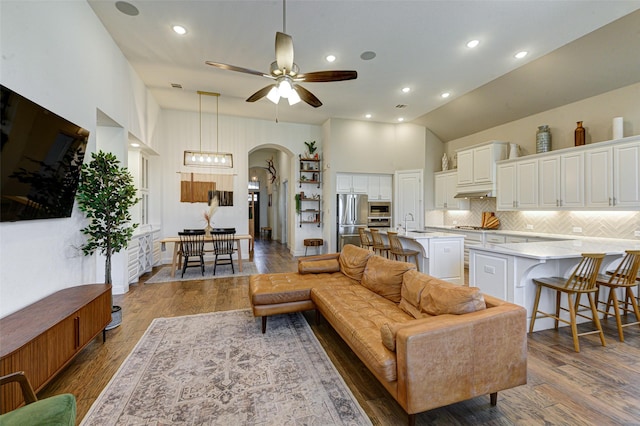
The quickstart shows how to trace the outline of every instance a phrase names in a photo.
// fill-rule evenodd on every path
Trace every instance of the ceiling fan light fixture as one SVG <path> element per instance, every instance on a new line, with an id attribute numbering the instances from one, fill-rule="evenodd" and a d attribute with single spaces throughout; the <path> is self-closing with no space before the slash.
<path id="1" fill-rule="evenodd" d="M 269 92 L 266 97 L 269 100 L 275 104 L 279 104 L 280 97 L 279 90 L 277 86 L 274 86 Z"/>
<path id="2" fill-rule="evenodd" d="M 289 94 L 288 101 L 290 106 L 294 105 L 300 102 L 302 100 L 301 99 L 296 89 L 294 88 L 293 88 L 290 95 Z"/>
<path id="3" fill-rule="evenodd" d="M 292 86 L 290 82 L 287 78 L 284 78 L 278 83 L 279 95 L 284 98 L 288 98 L 291 94 L 293 90 Z"/>

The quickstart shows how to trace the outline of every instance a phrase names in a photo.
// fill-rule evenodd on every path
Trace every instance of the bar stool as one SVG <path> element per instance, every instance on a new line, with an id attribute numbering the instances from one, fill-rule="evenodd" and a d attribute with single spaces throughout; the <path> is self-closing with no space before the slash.
<path id="1" fill-rule="evenodd" d="M 373 249 L 373 243 L 372 241 L 366 233 L 365 228 L 359 227 L 358 230 L 359 235 L 360 239 L 360 245 L 361 247 L 366 249 L 371 250 Z"/>
<path id="2" fill-rule="evenodd" d="M 615 270 L 607 275 L 598 275 L 596 281 L 599 288 L 605 287 L 609 287 L 609 294 L 606 302 L 597 301 L 598 303 L 606 305 L 606 310 L 598 310 L 604 314 L 604 320 L 609 314 L 609 309 L 613 306 L 620 341 L 624 343 L 624 338 L 623 327 L 626 327 L 640 324 L 640 311 L 632 288 L 637 285 L 638 271 L 640 268 L 640 250 L 627 250 L 625 255 L 621 262 Z M 629 313 L 634 313 L 636 318 L 635 322 L 622 324 L 620 310 L 623 310 L 625 316 Z M 624 300 L 620 301 L 617 295 L 617 289 L 624 289 Z M 631 303 L 631 309 L 628 307 Z"/>
<path id="3" fill-rule="evenodd" d="M 578 336 L 599 333 L 602 346 L 606 346 L 604 335 L 598 316 L 597 307 L 593 297 L 598 290 L 596 283 L 598 272 L 605 254 L 601 253 L 591 254 L 583 253 L 581 261 L 567 280 L 561 277 L 546 277 L 534 278 L 533 281 L 537 288 L 529 332 L 533 333 L 535 321 L 538 317 L 538 313 L 543 317 L 555 318 L 555 329 L 558 330 L 559 320 L 570 325 L 572 333 L 575 352 L 580 352 Z M 556 292 L 556 308 L 555 315 L 538 310 L 542 287 L 548 288 Z M 590 319 L 594 322 L 596 330 L 578 333 L 577 328 L 576 316 Z M 592 313 L 591 318 L 579 312 L 580 298 L 582 294 L 587 294 L 589 301 L 589 306 Z M 569 311 L 570 321 L 560 318 L 560 310 Z M 566 294 L 568 309 L 560 306 L 562 293 Z"/>
<path id="4" fill-rule="evenodd" d="M 385 245 L 379 233 L 379 229 L 372 228 L 370 230 L 373 242 L 373 246 L 374 252 L 378 253 L 380 256 L 389 257 L 390 245 Z"/>
<path id="5" fill-rule="evenodd" d="M 403 248 L 402 244 L 400 240 L 397 235 L 397 232 L 387 232 L 389 240 L 390 246 L 390 252 L 394 257 L 395 261 L 399 259 L 397 258 L 402 257 L 402 260 L 408 262 L 410 257 L 414 257 L 418 272 L 420 270 L 418 258 L 419 252 L 420 251 L 408 249 Z"/>

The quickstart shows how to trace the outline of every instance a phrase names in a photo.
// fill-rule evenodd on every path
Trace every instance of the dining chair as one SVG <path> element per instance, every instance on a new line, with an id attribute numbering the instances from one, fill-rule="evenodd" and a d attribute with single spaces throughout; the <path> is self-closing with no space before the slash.
<path id="1" fill-rule="evenodd" d="M 601 253 L 583 253 L 581 260 L 568 279 L 560 277 L 547 277 L 533 278 L 533 282 L 536 286 L 536 295 L 530 324 L 529 333 L 533 332 L 536 319 L 542 317 L 549 317 L 555 319 L 555 329 L 558 329 L 559 321 L 570 325 L 572 334 L 575 352 L 580 352 L 578 336 L 592 334 L 599 334 L 602 346 L 606 346 L 604 335 L 598 316 L 597 307 L 594 297 L 598 290 L 596 283 L 597 276 L 605 254 Z M 556 292 L 556 305 L 555 314 L 546 313 L 538 309 L 542 287 L 544 287 Z M 584 332 L 578 334 L 576 316 L 592 320 L 596 329 Z M 589 300 L 589 307 L 592 313 L 590 317 L 582 313 L 585 310 L 579 310 L 581 294 L 586 294 Z M 561 307 L 561 296 L 564 292 L 567 297 L 567 308 Z M 560 317 L 560 311 L 569 312 L 569 321 Z"/>
<path id="2" fill-rule="evenodd" d="M 213 275 L 216 275 L 216 269 L 218 265 L 231 265 L 232 273 L 235 274 L 232 256 L 235 251 L 235 229 L 218 229 L 213 231 L 212 232 L 215 258 L 214 265 L 214 270 Z"/>
<path id="3" fill-rule="evenodd" d="M 370 231 L 372 239 L 374 252 L 378 253 L 381 256 L 388 258 L 389 254 L 390 246 L 385 244 L 380 235 L 378 229 L 372 228 L 371 227 Z"/>
<path id="4" fill-rule="evenodd" d="M 410 257 L 414 258 L 418 271 L 420 271 L 418 256 L 420 252 L 416 250 L 409 249 L 405 249 L 402 244 L 396 232 L 387 232 L 388 237 L 390 245 L 390 254 L 393 255 L 396 261 L 401 256 L 403 261 L 408 262 Z"/>
<path id="5" fill-rule="evenodd" d="M 358 231 L 360 239 L 360 245 L 361 247 L 366 249 L 371 250 L 373 249 L 373 242 L 369 237 L 365 231 L 365 228 L 359 226 Z"/>
<path id="6" fill-rule="evenodd" d="M 604 286 L 610 290 L 606 302 L 597 300 L 600 305 L 606 305 L 605 310 L 598 310 L 604 314 L 604 320 L 609 314 L 610 308 L 613 307 L 615 317 L 620 341 L 624 343 L 624 337 L 623 328 L 626 327 L 640 324 L 640 312 L 636 298 L 633 292 L 633 287 L 637 286 L 638 272 L 640 268 L 640 250 L 627 250 L 622 260 L 616 269 L 612 272 L 608 272 L 607 275 L 598 275 L 596 281 L 600 291 Z M 630 313 L 635 314 L 635 321 L 622 324 L 621 309 L 626 317 Z M 624 299 L 619 301 L 617 293 L 619 289 L 624 291 Z"/>
<path id="7" fill-rule="evenodd" d="M 180 244 L 181 245 L 180 252 L 183 258 L 182 265 L 182 278 L 187 268 L 191 266 L 200 266 L 203 277 L 205 268 L 204 263 L 204 244 L 205 230 L 193 230 L 195 231 L 183 232 L 179 232 Z M 190 258 L 198 258 L 194 259 L 190 260 Z"/>

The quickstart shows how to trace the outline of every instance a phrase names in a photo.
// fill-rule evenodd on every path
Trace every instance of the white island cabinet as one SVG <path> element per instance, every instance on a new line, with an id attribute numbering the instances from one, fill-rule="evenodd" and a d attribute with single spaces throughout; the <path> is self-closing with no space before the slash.
<path id="1" fill-rule="evenodd" d="M 580 261 L 582 253 L 605 253 L 601 271 L 612 268 L 622 257 L 625 250 L 640 249 L 640 240 L 620 240 L 597 238 L 587 238 L 571 240 L 534 242 L 528 243 L 486 244 L 469 247 L 469 285 L 478 287 L 485 293 L 527 308 L 527 330 L 531 319 L 536 288 L 532 278 L 554 276 L 569 277 L 575 267 Z M 555 295 L 550 291 L 542 290 L 539 309 L 546 312 L 555 312 Z M 538 318 L 535 323 L 535 331 L 554 328 L 554 320 L 550 318 Z M 568 318 L 568 313 L 561 312 L 562 317 Z M 563 298 L 563 307 L 567 300 Z"/>
<path id="2" fill-rule="evenodd" d="M 420 231 L 410 231 L 406 233 L 402 232 L 398 234 L 404 248 L 407 249 L 416 250 L 420 253 L 418 257 L 418 262 L 420 266 L 420 271 L 443 280 L 459 285 L 464 285 L 464 235 L 442 232 Z M 380 233 L 388 245 L 388 239 L 385 231 L 381 229 Z M 413 257 L 407 260 L 413 262 Z"/>

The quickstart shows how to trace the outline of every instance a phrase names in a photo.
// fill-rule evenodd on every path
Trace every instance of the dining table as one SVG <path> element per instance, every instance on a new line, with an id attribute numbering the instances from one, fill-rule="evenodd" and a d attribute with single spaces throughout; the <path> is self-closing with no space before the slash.
<path id="1" fill-rule="evenodd" d="M 170 274 L 171 278 L 175 277 L 175 273 L 178 261 L 178 257 L 180 252 L 180 236 L 172 236 L 170 237 L 166 237 L 160 240 L 162 249 L 164 252 L 167 243 L 173 243 L 173 248 L 172 261 Z M 237 252 L 238 268 L 239 272 L 243 272 L 242 265 L 242 249 L 241 240 L 249 240 L 249 248 L 250 252 L 253 244 L 253 237 L 249 234 L 235 234 L 234 239 Z M 205 243 L 212 243 L 215 238 L 215 235 L 205 235 Z"/>

